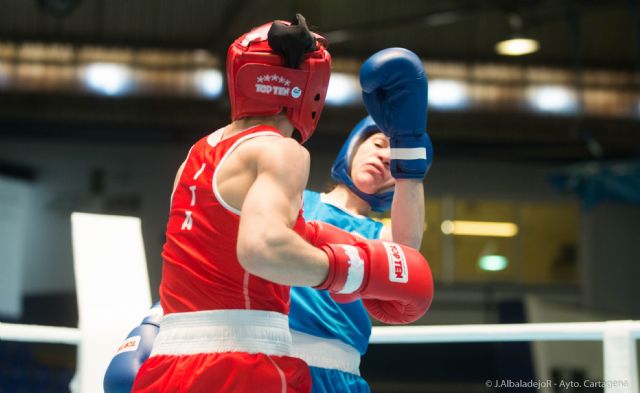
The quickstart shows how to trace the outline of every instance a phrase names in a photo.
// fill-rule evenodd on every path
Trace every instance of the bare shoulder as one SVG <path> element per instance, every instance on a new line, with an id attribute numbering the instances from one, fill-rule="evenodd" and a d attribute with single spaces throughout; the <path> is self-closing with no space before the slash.
<path id="1" fill-rule="evenodd" d="M 281 137 L 279 138 L 256 138 L 256 142 L 261 144 L 260 155 L 266 157 L 284 156 L 300 158 L 309 157 L 308 151 L 296 141 L 294 139 L 286 137 Z"/>
<path id="2" fill-rule="evenodd" d="M 255 163 L 258 168 L 279 170 L 282 165 L 289 171 L 295 167 L 308 170 L 310 159 L 309 152 L 294 139 L 285 137 L 258 137 L 246 142 L 245 152 Z"/>

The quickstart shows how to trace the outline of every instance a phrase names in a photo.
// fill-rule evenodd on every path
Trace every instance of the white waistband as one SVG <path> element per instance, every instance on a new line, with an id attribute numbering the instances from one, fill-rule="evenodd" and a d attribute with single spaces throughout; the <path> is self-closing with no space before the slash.
<path id="1" fill-rule="evenodd" d="M 328 339 L 314 336 L 291 330 L 293 347 L 292 350 L 292 356 L 303 359 L 310 366 L 329 369 L 335 369 L 357 375 L 360 375 L 359 369 L 360 361 L 360 353 L 354 348 L 336 339 Z"/>
<path id="2" fill-rule="evenodd" d="M 277 312 L 254 310 L 212 310 L 204 311 L 169 314 L 162 319 L 158 336 L 154 342 L 151 356 L 158 355 L 187 355 L 203 353 L 237 352 L 256 353 L 264 353 L 269 355 L 284 356 L 291 354 L 291 336 L 288 326 L 288 316 Z"/>

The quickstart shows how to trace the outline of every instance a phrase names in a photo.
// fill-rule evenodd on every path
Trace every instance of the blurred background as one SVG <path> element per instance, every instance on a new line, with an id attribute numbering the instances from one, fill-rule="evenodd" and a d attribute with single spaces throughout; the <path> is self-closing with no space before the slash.
<path id="1" fill-rule="evenodd" d="M 330 89 L 318 129 L 307 145 L 312 157 L 311 190 L 328 190 L 330 166 L 348 132 L 364 114 L 357 75 L 360 64 L 375 51 L 393 46 L 407 47 L 423 58 L 430 81 L 428 131 L 434 144 L 435 160 L 426 180 L 426 230 L 421 250 L 431 264 L 436 282 L 436 300 L 420 325 L 586 321 L 640 318 L 640 229 L 640 2 L 636 0 L 395 0 L 293 0 L 271 1 L 247 0 L 0 0 L 0 321 L 76 327 L 78 319 L 71 247 L 71 211 L 140 216 L 154 301 L 161 274 L 161 252 L 174 173 L 194 141 L 230 122 L 224 64 L 228 43 L 255 25 L 303 13 L 315 30 L 329 38 L 333 67 Z M 375 392 L 485 392 L 485 379 L 602 379 L 602 344 L 557 342 L 413 345 L 372 345 L 361 370 Z M 65 392 L 75 366 L 75 347 L 0 342 L 0 392 Z"/>

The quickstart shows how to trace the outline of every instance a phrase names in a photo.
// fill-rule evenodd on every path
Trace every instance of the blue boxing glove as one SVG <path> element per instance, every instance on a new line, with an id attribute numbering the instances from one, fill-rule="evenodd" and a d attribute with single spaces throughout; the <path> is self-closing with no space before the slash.
<path id="1" fill-rule="evenodd" d="M 363 92 L 363 98 L 366 108 L 375 122 L 390 139 L 391 149 L 391 175 L 397 179 L 423 179 L 431 164 L 433 152 L 431 142 L 426 132 L 428 89 L 428 83 L 423 64 L 417 55 L 407 49 L 399 48 L 389 48 L 377 52 L 365 61 L 360 70 L 360 81 Z"/>
<path id="2" fill-rule="evenodd" d="M 108 367 L 104 377 L 103 385 L 105 393 L 130 393 L 137 373 L 142 364 L 150 355 L 153 343 L 158 333 L 161 319 L 163 315 L 163 310 L 158 302 L 152 306 L 147 315 L 142 321 L 140 325 L 133 329 L 117 350 Z"/>

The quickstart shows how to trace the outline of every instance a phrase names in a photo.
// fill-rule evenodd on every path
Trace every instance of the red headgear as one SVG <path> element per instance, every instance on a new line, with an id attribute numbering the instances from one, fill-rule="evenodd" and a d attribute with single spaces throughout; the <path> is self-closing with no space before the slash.
<path id="1" fill-rule="evenodd" d="M 284 58 L 273 51 L 268 42 L 268 33 L 273 23 L 268 23 L 254 29 L 235 40 L 229 47 L 227 57 L 227 78 L 232 117 L 233 120 L 251 116 L 265 116 L 276 115 L 286 108 L 286 114 L 289 120 L 301 134 L 301 143 L 305 142 L 315 130 L 323 108 L 330 78 L 331 58 L 327 49 L 327 40 L 313 32 L 316 42 L 315 50 L 305 53 L 298 69 L 284 67 Z"/>

